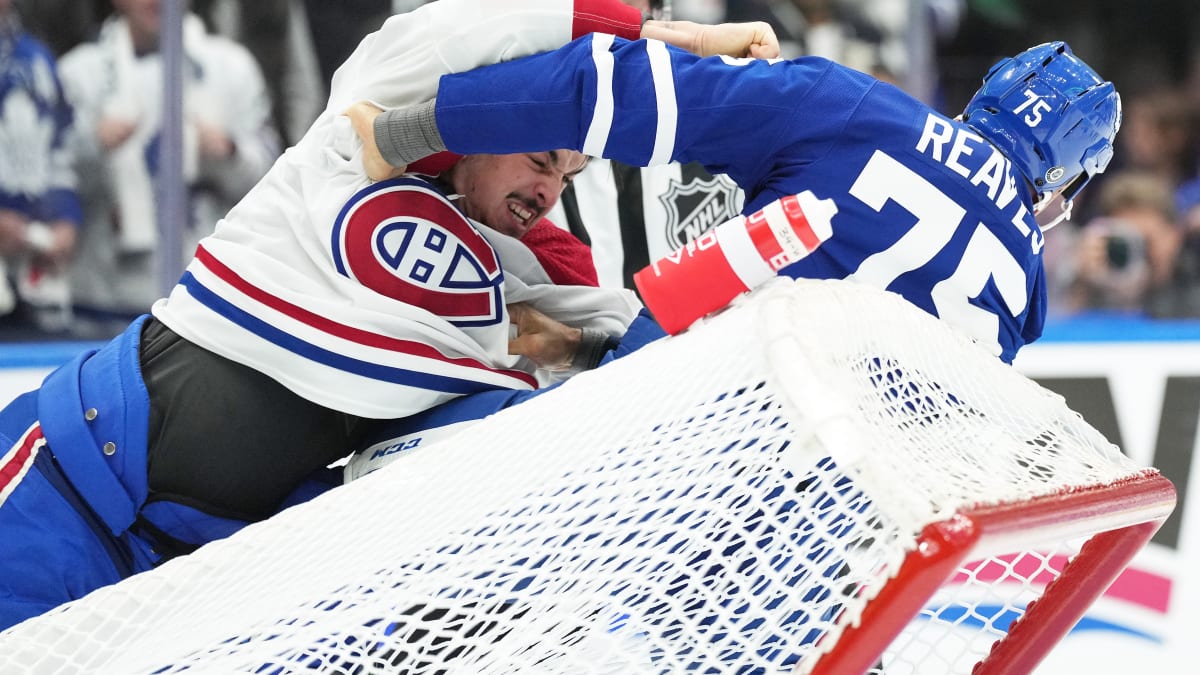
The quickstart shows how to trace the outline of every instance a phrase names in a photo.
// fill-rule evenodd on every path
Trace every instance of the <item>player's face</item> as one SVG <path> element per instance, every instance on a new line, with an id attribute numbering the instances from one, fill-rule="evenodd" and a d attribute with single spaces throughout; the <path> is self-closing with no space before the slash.
<path id="1" fill-rule="evenodd" d="M 467 155 L 453 169 L 452 179 L 453 189 L 463 197 L 457 202 L 468 216 L 496 230 L 519 239 L 556 204 L 562 190 L 585 166 L 587 158 L 580 153 L 568 150 L 502 155 Z"/>

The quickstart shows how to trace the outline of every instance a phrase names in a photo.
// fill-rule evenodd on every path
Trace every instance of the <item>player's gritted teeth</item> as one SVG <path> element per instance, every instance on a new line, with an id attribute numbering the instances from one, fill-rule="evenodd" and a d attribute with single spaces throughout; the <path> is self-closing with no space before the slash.
<path id="1" fill-rule="evenodd" d="M 508 233 L 513 236 L 520 237 L 536 222 L 536 217 L 540 211 L 535 205 L 529 204 L 518 197 L 510 196 L 509 200 L 507 204 L 510 215 L 511 213 L 514 231 Z"/>

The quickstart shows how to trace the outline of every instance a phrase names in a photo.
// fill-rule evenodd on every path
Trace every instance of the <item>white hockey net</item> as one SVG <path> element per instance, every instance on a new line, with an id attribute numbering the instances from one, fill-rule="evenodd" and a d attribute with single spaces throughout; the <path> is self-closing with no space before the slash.
<path id="1" fill-rule="evenodd" d="M 904 565 L 922 570 L 922 534 L 985 505 L 1019 508 L 1156 476 L 1125 457 L 1053 395 L 893 295 L 850 283 L 780 280 L 694 327 L 476 424 L 443 442 L 418 450 L 369 476 L 240 533 L 0 634 L 0 672 L 143 673 L 356 673 L 815 672 L 852 644 L 869 646 L 859 671 L 882 664 L 898 672 L 968 672 L 1049 575 L 1050 565 L 1016 585 L 1017 572 L 977 574 L 980 590 L 954 576 L 955 562 L 890 632 L 854 644 L 855 632 L 877 626 L 867 605 L 894 588 Z M 1071 543 L 1096 532 L 1164 518 L 1172 505 L 1161 493 L 1155 503 L 1086 509 L 1105 516 L 1081 525 L 1052 506 L 1030 521 L 1051 527 L 1002 527 L 997 552 L 1017 553 Z M 979 614 L 1001 575 L 1022 593 L 999 614 Z M 931 625 L 938 632 L 966 630 L 985 639 L 965 639 L 947 655 L 945 638 L 921 639 Z M 943 580 L 948 584 L 924 616 L 912 618 Z"/>

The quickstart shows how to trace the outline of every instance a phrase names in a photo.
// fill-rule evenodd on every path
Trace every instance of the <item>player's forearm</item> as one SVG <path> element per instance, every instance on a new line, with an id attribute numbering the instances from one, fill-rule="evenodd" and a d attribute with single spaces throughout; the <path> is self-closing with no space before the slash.
<path id="1" fill-rule="evenodd" d="M 746 64 L 699 58 L 649 41 L 627 42 L 597 35 L 554 51 L 441 78 L 436 107 L 436 124 L 447 149 L 460 154 L 528 152 L 567 148 L 637 166 L 649 166 L 674 161 L 694 161 L 719 166 L 740 184 L 754 185 L 771 166 L 763 152 L 790 138 L 787 130 L 808 89 L 768 69 L 790 67 L 759 60 Z"/>
<path id="2" fill-rule="evenodd" d="M 614 112 L 612 101 L 597 101 L 597 59 L 612 64 L 607 46 L 614 39 L 600 34 L 571 43 L 557 50 L 442 78 L 439 84 L 436 115 L 438 129 L 448 149 L 463 154 L 486 153 L 500 154 L 564 149 L 583 150 L 595 156 L 613 157 L 631 163 L 630 158 L 601 153 L 595 148 L 584 149 L 590 127 L 612 120 Z M 641 132 L 624 138 L 626 147 L 641 146 L 652 140 L 654 124 L 652 120 Z M 642 67 L 638 75 L 649 78 L 649 67 Z M 656 115 L 651 108 L 645 112 L 652 118 Z M 593 117 L 602 117 L 594 124 Z"/>
<path id="3" fill-rule="evenodd" d="M 736 77 L 734 72 L 748 68 L 670 51 L 657 42 L 625 42 L 602 34 L 573 42 L 557 50 L 441 78 L 435 109 L 430 104 L 391 111 L 374 119 L 375 144 L 390 165 L 398 167 L 445 148 L 459 154 L 527 152 L 569 148 L 642 166 L 686 158 L 732 166 L 743 160 L 757 166 L 762 157 L 748 157 L 743 150 L 759 138 L 769 142 L 799 96 L 781 90 L 784 79 L 764 76 Z M 745 142 L 730 150 L 728 139 L 736 132 Z"/>

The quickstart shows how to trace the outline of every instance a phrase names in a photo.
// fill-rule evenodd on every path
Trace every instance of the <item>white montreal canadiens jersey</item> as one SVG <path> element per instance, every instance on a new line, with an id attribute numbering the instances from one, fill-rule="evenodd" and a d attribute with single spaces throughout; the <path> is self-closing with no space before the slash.
<path id="1" fill-rule="evenodd" d="M 853 279 L 890 290 L 957 327 L 1006 361 L 1042 333 L 1046 297 L 1041 234 L 1032 215 L 1032 198 L 1007 158 L 968 127 L 933 110 L 890 85 L 824 59 L 811 57 L 785 61 L 698 57 L 652 40 L 632 42 L 596 33 L 551 52 L 443 78 L 438 93 L 438 127 L 449 149 L 458 152 L 513 152 L 546 147 L 567 147 L 637 166 L 698 162 L 711 173 L 728 175 L 746 192 L 743 213 L 752 213 L 772 201 L 807 190 L 837 205 L 830 238 L 811 254 L 782 271 L 793 277 Z M 543 114 L 526 114 L 537 105 Z"/>
<path id="2" fill-rule="evenodd" d="M 537 385 L 532 374 L 515 368 L 516 358 L 507 355 L 508 323 L 502 296 L 503 274 L 498 256 L 477 229 L 438 190 L 416 178 L 405 177 L 368 186 L 354 193 L 330 224 L 320 256 L 326 267 L 307 257 L 303 241 L 233 237 L 225 220 L 215 235 L 203 241 L 171 297 L 155 306 L 155 314 L 188 340 L 271 375 L 301 395 L 332 408 L 372 417 L 396 417 L 426 408 L 458 395 L 500 388 L 531 388 Z"/>
<path id="3" fill-rule="evenodd" d="M 504 303 L 502 262 L 484 236 L 440 193 L 422 180 L 409 177 L 371 184 L 362 171 L 361 144 L 341 111 L 357 100 L 373 100 L 386 108 L 432 99 L 439 74 L 562 45 L 571 38 L 572 6 L 557 0 L 533 0 L 498 7 L 491 1 L 456 0 L 429 4 L 414 12 L 390 18 L 378 32 L 366 38 L 334 76 L 328 107 L 301 141 L 285 152 L 268 173 L 201 243 L 179 284 L 152 308 L 154 315 L 183 337 L 213 352 L 267 374 L 311 401 L 356 415 L 380 418 L 404 417 L 460 395 L 493 389 L 529 389 L 537 385 L 532 368 L 507 353 L 509 326 Z M 465 43 L 462 31 L 485 36 Z"/>

